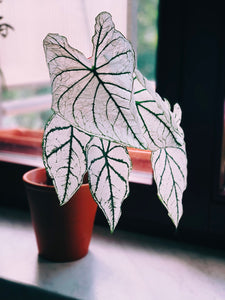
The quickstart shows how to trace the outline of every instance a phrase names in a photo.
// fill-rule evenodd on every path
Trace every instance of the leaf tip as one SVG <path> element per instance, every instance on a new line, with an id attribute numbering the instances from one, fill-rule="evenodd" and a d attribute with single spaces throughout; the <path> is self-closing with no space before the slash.
<path id="1" fill-rule="evenodd" d="M 114 234 L 115 228 L 110 228 L 110 233 L 113 234 Z"/>
<path id="2" fill-rule="evenodd" d="M 177 229 L 181 218 L 182 216 L 182 214 L 180 215 L 176 218 L 175 219 L 173 215 L 172 217 L 172 215 L 168 213 L 168 215 L 175 227 Z"/>

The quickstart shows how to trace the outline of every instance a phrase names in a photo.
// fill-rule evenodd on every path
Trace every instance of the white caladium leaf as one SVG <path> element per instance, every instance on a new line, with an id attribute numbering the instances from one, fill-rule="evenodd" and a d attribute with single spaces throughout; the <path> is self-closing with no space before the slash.
<path id="1" fill-rule="evenodd" d="M 82 183 L 84 174 L 87 170 L 86 163 L 85 148 L 90 139 L 88 135 L 75 128 L 69 123 L 55 113 L 50 119 L 46 125 L 43 140 L 43 160 L 47 171 L 52 179 L 61 205 L 69 201 L 72 196 L 78 189 Z"/>
<path id="2" fill-rule="evenodd" d="M 151 159 L 154 177 L 157 187 L 158 191 L 158 195 L 163 205 L 167 208 L 169 217 L 171 218 L 176 227 L 178 224 L 183 212 L 182 199 L 183 193 L 186 188 L 187 180 L 187 160 L 186 156 L 185 145 L 181 146 L 183 147 L 177 148 L 169 147 L 152 152 Z"/>
<path id="3" fill-rule="evenodd" d="M 118 144 L 105 140 L 97 138 L 93 138 L 87 146 L 87 155 L 89 179 L 90 190 L 91 190 L 93 197 L 105 215 L 110 227 L 113 232 L 121 214 L 121 206 L 124 199 L 128 196 L 129 190 L 129 184 L 128 180 L 131 167 L 131 163 L 129 155 L 126 148 Z"/>
<path id="4" fill-rule="evenodd" d="M 51 80 L 53 99 L 52 109 L 59 114 L 73 125 L 90 134 L 126 145 L 139 148 L 145 149 L 147 145 L 143 137 L 139 123 L 139 117 L 135 103 L 132 97 L 134 63 L 134 52 L 131 45 L 119 31 L 115 30 L 114 24 L 109 13 L 103 12 L 96 17 L 95 32 L 92 40 L 93 44 L 93 52 L 92 56 L 89 60 L 80 52 L 69 45 L 66 38 L 57 34 L 48 34 L 44 41 L 44 47 L 50 74 Z"/>
<path id="5" fill-rule="evenodd" d="M 184 141 L 184 136 L 182 128 L 180 127 L 181 115 L 181 110 L 178 104 L 175 104 L 174 108 L 174 112 L 171 111 L 169 102 L 167 100 L 163 100 L 155 91 L 150 82 L 137 70 L 136 70 L 135 74 L 136 76 L 134 80 L 134 98 L 136 102 L 136 105 L 142 121 L 143 134 L 148 144 L 148 148 L 153 151 L 157 150 L 159 148 L 170 147 L 174 147 L 183 145 Z"/>

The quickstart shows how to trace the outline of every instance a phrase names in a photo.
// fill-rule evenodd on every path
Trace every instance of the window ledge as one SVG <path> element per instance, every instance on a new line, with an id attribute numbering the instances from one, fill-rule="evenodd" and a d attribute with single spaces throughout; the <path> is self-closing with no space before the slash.
<path id="1" fill-rule="evenodd" d="M 36 167 L 43 167 L 42 156 L 42 142 L 43 130 L 14 129 L 4 130 L 0 130 L 0 161 L 14 163 Z M 150 185 L 152 184 L 153 178 L 151 163 L 150 161 L 151 151 L 128 148 L 128 151 L 131 158 L 132 164 L 132 170 L 130 176 L 130 182 L 132 182 Z"/>
<path id="2" fill-rule="evenodd" d="M 0 258 L 0 278 L 6 279 L 33 287 L 38 287 L 43 290 L 52 292 L 78 299 L 104 300 L 109 299 L 175 299 L 202 299 L 206 300 L 217 299 L 225 299 L 224 280 L 225 269 L 224 258 L 224 252 L 152 237 L 118 230 L 112 235 L 108 228 L 102 228 L 95 225 L 88 255 L 76 262 L 62 263 L 52 263 L 38 257 L 36 243 L 29 214 L 24 212 L 2 208 L 0 214 L 1 253 Z M 25 299 L 25 295 L 20 293 L 17 299 Z"/>

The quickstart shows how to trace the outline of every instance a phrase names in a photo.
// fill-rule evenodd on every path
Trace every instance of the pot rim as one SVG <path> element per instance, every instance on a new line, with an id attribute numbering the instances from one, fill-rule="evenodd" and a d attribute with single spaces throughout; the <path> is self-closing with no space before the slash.
<path id="1" fill-rule="evenodd" d="M 39 167 L 30 170 L 25 173 L 22 178 L 25 183 L 31 186 L 34 186 L 42 188 L 46 188 L 51 190 L 55 190 L 55 189 L 54 185 L 49 185 L 45 183 L 36 182 L 36 181 L 29 178 L 32 173 L 41 172 L 47 172 L 45 167 Z M 81 187 L 82 186 L 87 186 L 89 185 L 88 181 L 87 183 L 82 183 Z"/>

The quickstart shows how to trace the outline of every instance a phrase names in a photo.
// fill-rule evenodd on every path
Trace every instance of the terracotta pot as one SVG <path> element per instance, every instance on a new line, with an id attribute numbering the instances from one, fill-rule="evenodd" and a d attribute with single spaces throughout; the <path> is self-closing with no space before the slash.
<path id="1" fill-rule="evenodd" d="M 44 168 L 39 168 L 26 172 L 23 177 L 25 184 L 28 200 L 30 208 L 32 221 L 36 237 L 39 255 L 53 261 L 70 261 L 79 259 L 85 256 L 88 252 L 89 245 L 91 238 L 93 227 L 97 206 L 93 199 L 89 189 L 88 183 L 84 183 L 77 192 L 70 200 L 69 202 L 62 206 L 60 206 L 54 187 L 46 184 L 47 180 L 46 176 L 46 172 Z"/>

